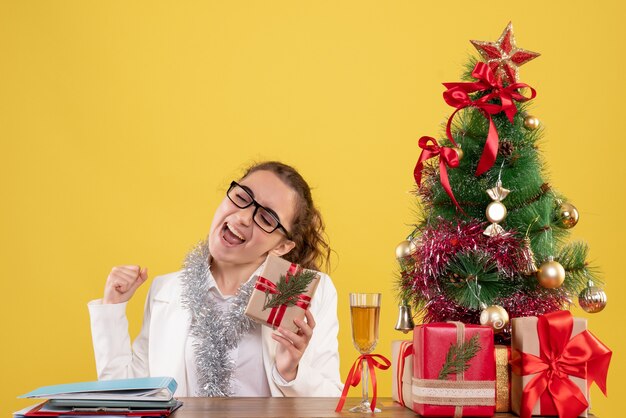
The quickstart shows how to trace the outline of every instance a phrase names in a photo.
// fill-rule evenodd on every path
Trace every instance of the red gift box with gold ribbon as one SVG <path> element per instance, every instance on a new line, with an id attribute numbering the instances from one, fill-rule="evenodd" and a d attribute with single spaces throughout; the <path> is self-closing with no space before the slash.
<path id="1" fill-rule="evenodd" d="M 424 417 L 460 417 L 464 416 L 489 417 L 495 415 L 495 394 L 496 390 L 493 331 L 490 327 L 475 325 L 466 325 L 458 322 L 434 323 L 417 326 L 414 330 L 414 342 L 412 400 L 413 410 Z M 466 363 L 466 370 L 454 369 L 454 373 L 442 375 L 450 350 L 472 341 L 477 344 L 477 351 Z"/>
<path id="2" fill-rule="evenodd" d="M 537 317 L 516 318 L 512 320 L 512 377 L 511 400 L 512 410 L 523 418 L 527 418 L 534 415 L 556 415 L 563 418 L 587 417 L 589 402 L 589 387 L 594 381 L 606 395 L 606 379 L 612 351 L 587 330 L 587 324 L 585 318 L 574 318 L 569 311 L 558 311 Z"/>
<path id="3" fill-rule="evenodd" d="M 319 275 L 315 271 L 315 276 L 302 294 L 295 295 L 292 302 L 273 307 L 266 307 L 268 298 L 281 294 L 278 285 L 281 275 L 286 282 L 305 271 L 310 271 L 277 256 L 269 254 L 261 273 L 257 278 L 254 288 L 244 314 L 264 325 L 274 328 L 280 327 L 295 332 L 299 331 L 293 320 L 297 318 L 303 320 L 305 316 L 305 312 L 308 308 L 319 283 Z"/>

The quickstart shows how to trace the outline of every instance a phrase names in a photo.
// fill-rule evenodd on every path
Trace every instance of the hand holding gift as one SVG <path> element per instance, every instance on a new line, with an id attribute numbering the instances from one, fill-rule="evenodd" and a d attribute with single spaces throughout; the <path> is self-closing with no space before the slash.
<path id="1" fill-rule="evenodd" d="M 282 335 L 272 334 L 272 338 L 279 343 L 276 353 L 276 367 L 281 376 L 288 382 L 296 378 L 298 365 L 311 339 L 315 323 L 313 316 L 309 310 L 305 311 L 306 322 L 300 319 L 294 319 L 295 325 L 299 327 L 298 333 L 279 327 L 278 332 Z"/>
<path id="2" fill-rule="evenodd" d="M 261 324 L 277 329 L 279 334 L 273 334 L 272 338 L 278 343 L 276 354 L 276 367 L 281 376 L 288 381 L 295 379 L 299 362 L 307 347 L 311 338 L 315 324 L 314 318 L 308 309 L 319 282 L 319 276 L 315 271 L 303 269 L 299 266 L 274 255 L 269 255 L 265 266 L 256 283 L 246 309 L 245 314 Z"/>

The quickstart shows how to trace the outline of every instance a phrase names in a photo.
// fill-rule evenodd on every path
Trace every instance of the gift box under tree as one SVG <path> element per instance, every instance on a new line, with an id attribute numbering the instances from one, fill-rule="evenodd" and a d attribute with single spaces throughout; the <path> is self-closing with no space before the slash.
<path id="1" fill-rule="evenodd" d="M 496 387 L 496 412 L 508 412 L 511 410 L 510 403 L 510 389 L 511 375 L 509 362 L 511 350 L 510 346 L 500 345 L 495 345 Z"/>
<path id="2" fill-rule="evenodd" d="M 468 325 L 458 322 L 434 323 L 417 326 L 414 331 L 414 343 L 412 401 L 414 411 L 425 417 L 493 416 L 495 412 L 495 372 L 493 330 L 489 327 L 474 325 Z"/>
<path id="3" fill-rule="evenodd" d="M 589 387 L 595 381 L 606 396 L 607 373 L 612 353 L 609 349 L 587 330 L 586 319 L 573 317 L 569 311 L 559 311 L 536 317 L 515 318 L 512 322 L 512 377 L 511 402 L 513 411 L 523 418 L 527 418 L 534 415 L 557 415 L 562 418 L 587 417 L 589 402 Z"/>
<path id="4" fill-rule="evenodd" d="M 403 406 L 412 407 L 411 399 L 413 370 L 413 341 L 397 340 L 392 342 L 392 356 L 391 360 L 392 366 L 392 399 Z"/>

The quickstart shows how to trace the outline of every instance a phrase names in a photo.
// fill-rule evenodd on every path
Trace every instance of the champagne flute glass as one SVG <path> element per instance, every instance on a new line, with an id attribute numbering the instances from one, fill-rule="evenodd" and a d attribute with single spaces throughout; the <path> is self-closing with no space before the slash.
<path id="1" fill-rule="evenodd" d="M 350 304 L 353 342 L 357 350 L 362 354 L 370 354 L 374 349 L 378 341 L 379 331 L 379 320 L 381 297 L 381 293 L 350 293 Z M 362 359 L 362 399 L 360 404 L 350 409 L 350 412 L 372 412 L 368 396 L 368 374 L 367 359 Z M 376 408 L 373 412 L 380 412 L 380 409 Z"/>

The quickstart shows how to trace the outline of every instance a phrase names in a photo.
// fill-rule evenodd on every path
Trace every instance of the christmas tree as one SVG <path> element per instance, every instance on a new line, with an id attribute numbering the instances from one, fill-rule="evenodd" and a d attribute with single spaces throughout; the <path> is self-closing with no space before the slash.
<path id="1" fill-rule="evenodd" d="M 415 308 L 425 323 L 451 320 L 492 325 L 496 333 L 496 339 L 506 343 L 510 338 L 509 318 L 542 314 L 566 308 L 578 297 L 580 305 L 589 312 L 597 312 L 605 306 L 606 294 L 593 283 L 600 284 L 596 270 L 587 263 L 588 246 L 582 242 L 568 242 L 569 231 L 578 221 L 578 210 L 546 179 L 538 145 L 543 133 L 538 119 L 527 112 L 536 92 L 533 88 L 519 81 L 519 67 L 537 57 L 538 53 L 517 48 L 511 23 L 496 42 L 471 41 L 483 60 L 471 59 L 460 83 L 445 83 L 444 100 L 454 108 L 448 119 L 445 135 L 440 141 L 426 135 L 418 140 L 421 152 L 414 171 L 421 216 L 406 241 L 401 242 L 396 251 L 401 270 L 398 282 L 400 297 Z"/>

